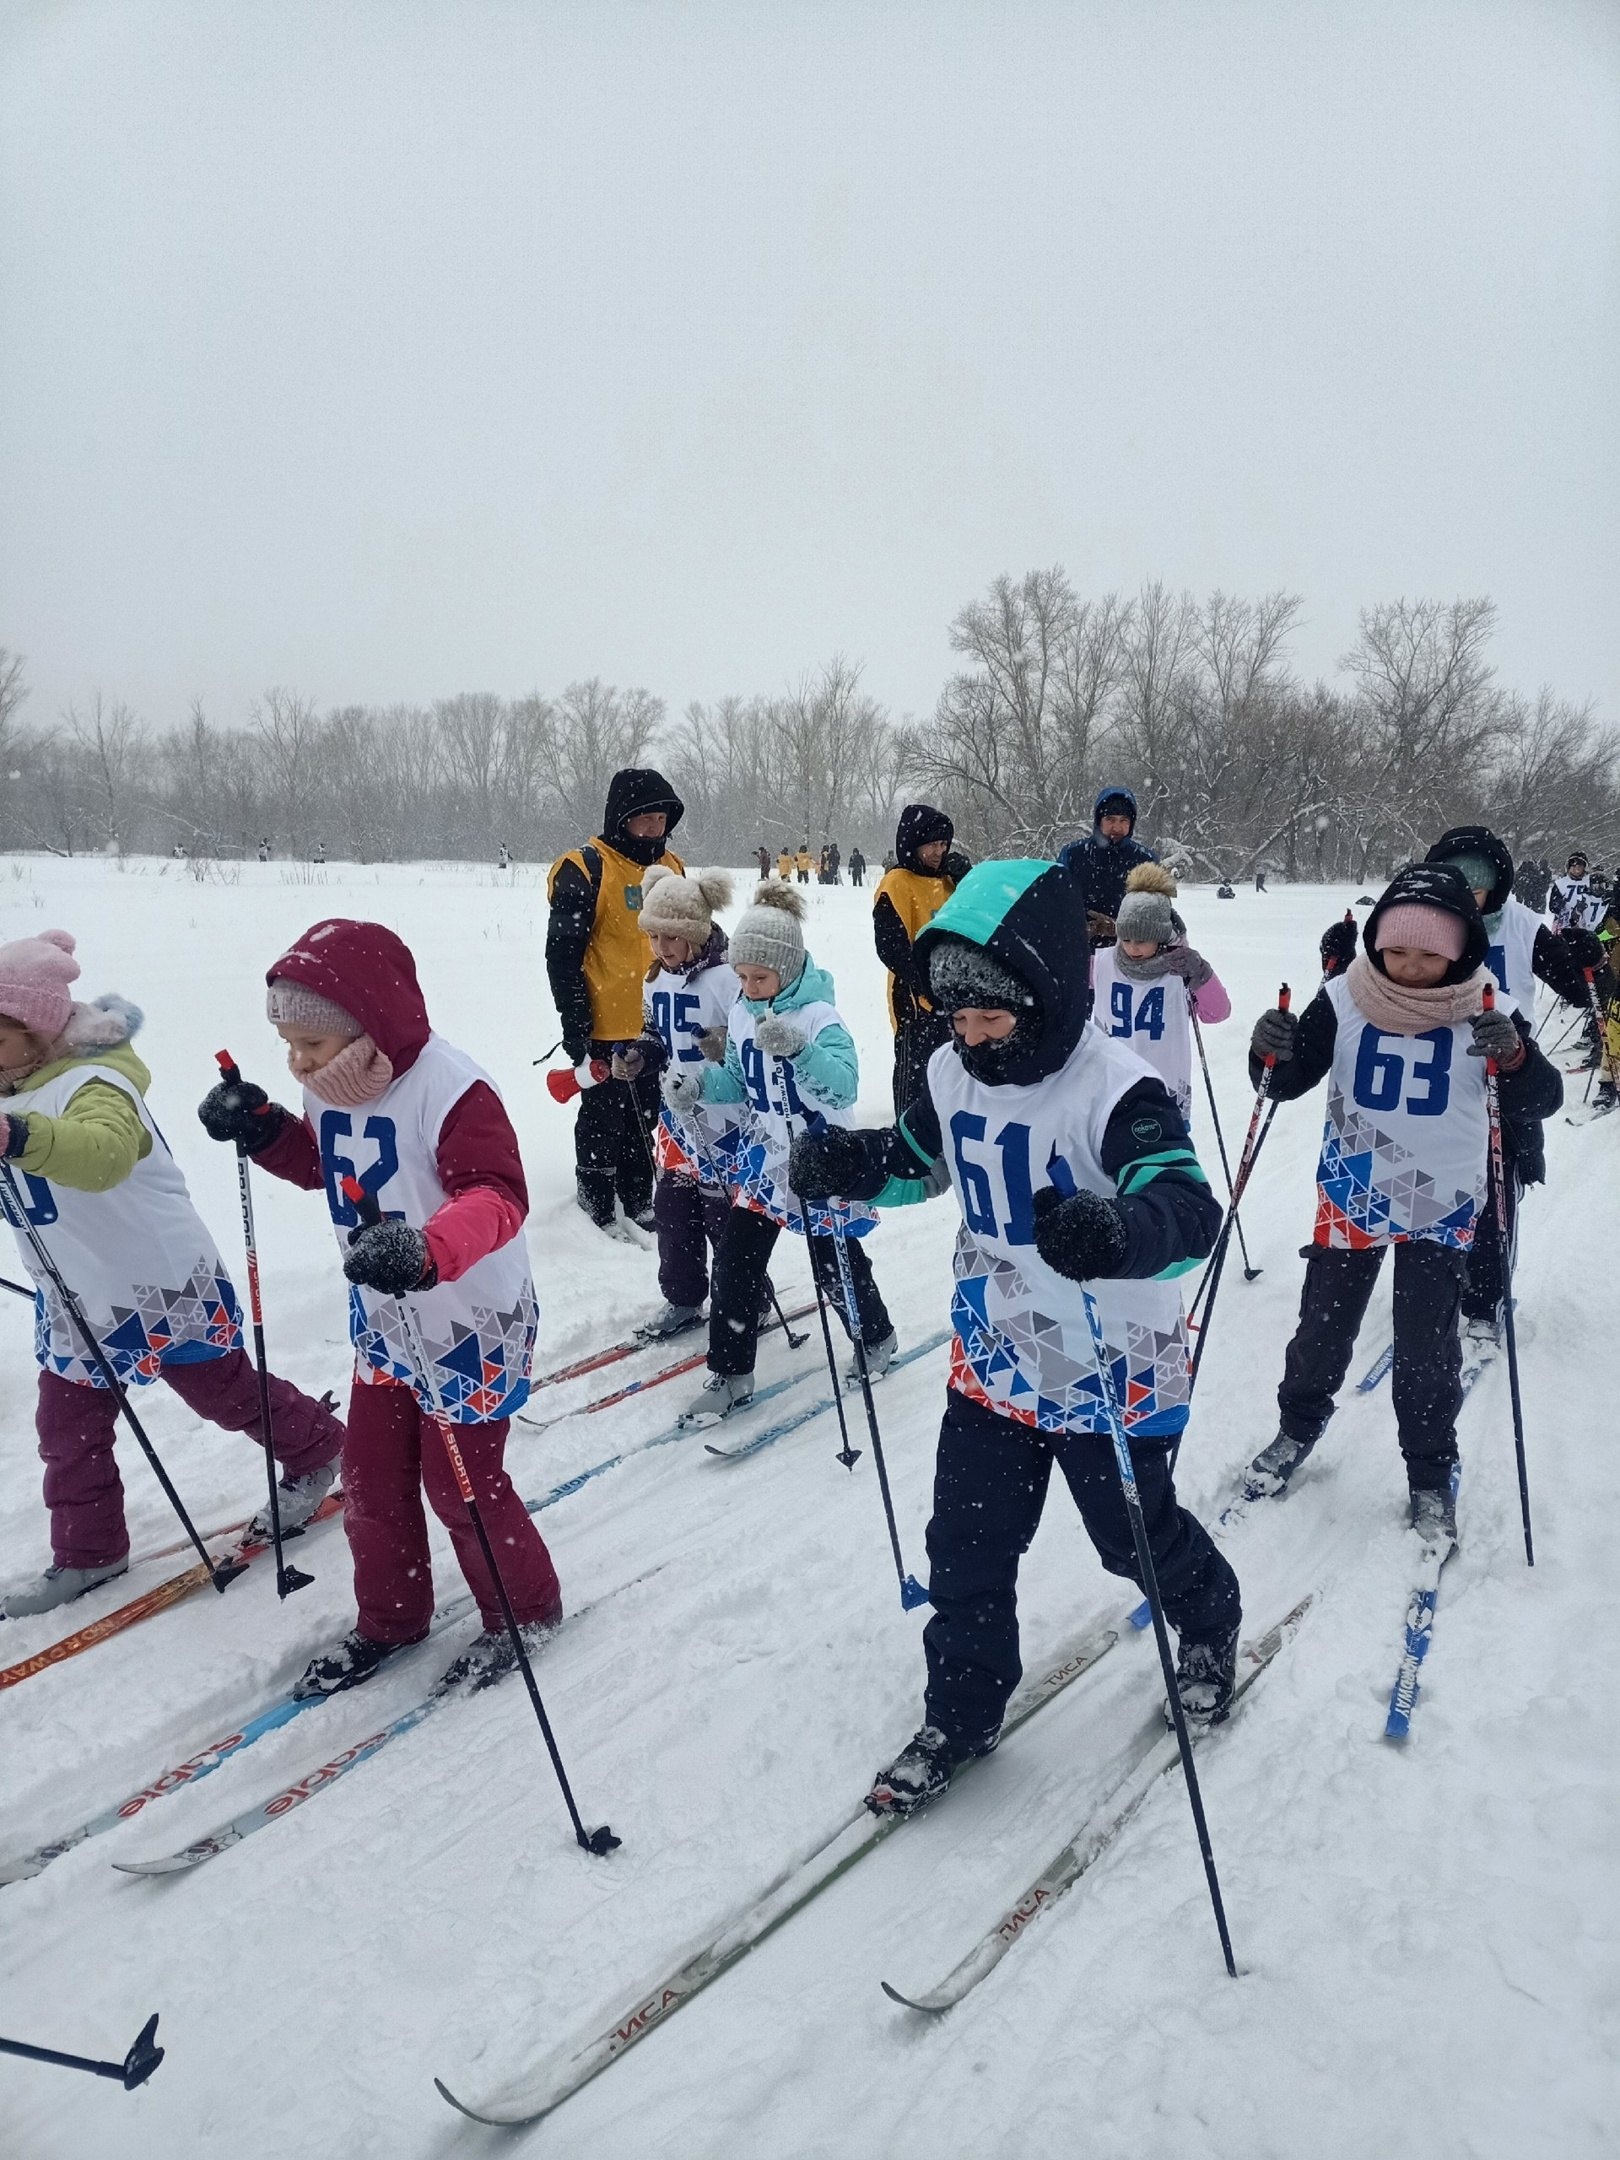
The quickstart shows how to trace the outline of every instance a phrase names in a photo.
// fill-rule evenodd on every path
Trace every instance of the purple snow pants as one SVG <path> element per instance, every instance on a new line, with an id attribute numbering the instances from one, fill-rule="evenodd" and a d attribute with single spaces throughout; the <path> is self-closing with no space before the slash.
<path id="1" fill-rule="evenodd" d="M 121 1480 L 113 1448 L 119 1405 L 111 1391 L 69 1381 L 41 1370 L 36 1417 L 40 1456 L 45 1465 L 44 1498 L 51 1515 L 53 1559 L 61 1567 L 98 1568 L 117 1564 L 130 1550 Z M 241 1348 L 220 1358 L 164 1366 L 161 1377 L 197 1415 L 225 1429 L 245 1433 L 261 1444 L 257 1370 Z M 272 1373 L 269 1383 L 276 1456 L 285 1477 L 295 1479 L 340 1455 L 344 1427 L 327 1407 Z"/>

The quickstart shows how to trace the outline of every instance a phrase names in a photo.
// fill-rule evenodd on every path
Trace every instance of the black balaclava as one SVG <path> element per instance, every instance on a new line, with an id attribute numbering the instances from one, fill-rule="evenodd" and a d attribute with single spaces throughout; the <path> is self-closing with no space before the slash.
<path id="1" fill-rule="evenodd" d="M 953 1032 L 953 1045 L 965 1068 L 976 1078 L 993 1085 L 1005 1082 L 1012 1067 L 1038 1046 L 1045 1028 L 1040 1003 L 1029 984 L 986 949 L 962 938 L 947 935 L 941 938 L 928 957 L 929 986 L 936 1012 L 947 1018 L 964 1007 L 1009 1011 L 1015 1015 L 1016 1026 L 1006 1038 L 970 1046 Z"/>

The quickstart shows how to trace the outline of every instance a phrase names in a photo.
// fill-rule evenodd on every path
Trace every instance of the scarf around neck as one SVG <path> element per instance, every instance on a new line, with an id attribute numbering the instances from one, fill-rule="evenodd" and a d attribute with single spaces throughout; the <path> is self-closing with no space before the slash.
<path id="1" fill-rule="evenodd" d="M 1131 981 L 1146 982 L 1158 980 L 1173 971 L 1170 964 L 1172 954 L 1185 943 L 1185 938 L 1178 937 L 1145 958 L 1139 959 L 1126 954 L 1121 946 L 1115 945 L 1114 961 L 1117 972 Z"/>
<path id="2" fill-rule="evenodd" d="M 355 1108 L 380 1096 L 393 1079 L 393 1066 L 369 1035 L 362 1034 L 351 1041 L 323 1067 L 308 1077 L 304 1084 L 322 1101 L 335 1108 Z"/>
<path id="3" fill-rule="evenodd" d="M 1482 1010 L 1487 973 L 1482 967 L 1462 982 L 1425 988 L 1400 986 L 1376 969 L 1365 952 L 1356 954 L 1344 976 L 1351 998 L 1365 1019 L 1382 1032 L 1413 1036 L 1469 1019 Z"/>

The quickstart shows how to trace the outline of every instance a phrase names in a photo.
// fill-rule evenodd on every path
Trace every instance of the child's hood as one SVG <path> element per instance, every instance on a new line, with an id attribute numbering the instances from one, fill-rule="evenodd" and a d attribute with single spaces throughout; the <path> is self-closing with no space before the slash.
<path id="1" fill-rule="evenodd" d="M 333 917 L 313 925 L 267 971 L 267 983 L 280 977 L 298 984 L 335 1003 L 352 1017 L 389 1060 L 396 1076 L 409 1069 L 427 1043 L 431 1029 L 412 954 L 399 936 L 382 924 Z"/>

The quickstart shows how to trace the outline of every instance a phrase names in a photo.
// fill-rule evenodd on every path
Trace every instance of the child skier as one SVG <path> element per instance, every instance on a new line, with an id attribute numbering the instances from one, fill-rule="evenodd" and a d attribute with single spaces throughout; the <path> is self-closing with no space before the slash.
<path id="1" fill-rule="evenodd" d="M 70 986 L 81 974 L 69 933 L 52 930 L 0 947 L 0 1146 L 29 1216 L 120 1383 L 128 1389 L 162 1378 L 198 1416 L 263 1443 L 256 1371 L 241 1346 L 239 1303 L 209 1233 L 192 1206 L 183 1176 L 144 1103 L 151 1075 L 131 1044 L 142 1014 L 117 996 L 76 1004 Z M 21 1257 L 36 1280 L 37 1429 L 54 1559 L 39 1579 L 0 1601 L 4 1617 L 48 1611 L 127 1571 L 129 1542 L 114 1444 L 118 1407 L 19 1227 Z M 311 1516 L 332 1485 L 344 1431 L 328 1406 L 272 1375 L 273 1441 L 283 1474 L 280 1514 L 285 1528 Z M 270 1531 L 256 1516 L 248 1534 Z"/>
<path id="2" fill-rule="evenodd" d="M 846 1125 L 859 1084 L 855 1046 L 833 1003 L 834 984 L 805 951 L 801 926 L 805 905 L 794 887 L 762 883 L 732 935 L 729 956 L 742 990 L 731 1010 L 723 1064 L 673 1064 L 662 1079 L 665 1100 L 680 1118 L 704 1104 L 741 1106 L 742 1130 L 737 1189 L 717 1253 L 710 1320 L 709 1377 L 684 1414 L 687 1424 L 713 1424 L 751 1401 L 759 1317 L 770 1255 L 783 1228 L 807 1238 L 813 1272 L 853 1337 L 852 1318 L 845 1311 L 832 1224 L 842 1225 L 867 1371 L 875 1379 L 887 1372 L 898 1342 L 860 1240 L 873 1225 L 872 1211 L 857 1207 L 803 1209 L 786 1173 L 791 1140 L 808 1125 Z"/>
<path id="3" fill-rule="evenodd" d="M 1496 1060 L 1503 1119 L 1546 1118 L 1562 1103 L 1562 1080 L 1535 1046 L 1522 1013 L 1482 1009 L 1488 934 L 1464 874 L 1446 864 L 1419 864 L 1402 870 L 1371 910 L 1362 932 L 1362 950 L 1342 975 L 1329 979 L 1301 1017 L 1273 1008 L 1254 1026 L 1251 1047 L 1253 1077 L 1274 1057 L 1270 1095 L 1292 1101 L 1329 1076 L 1327 1115 L 1317 1176 L 1316 1227 L 1307 1262 L 1298 1328 L 1286 1351 L 1278 1436 L 1253 1460 L 1249 1476 L 1262 1492 L 1281 1493 L 1328 1423 L 1386 1247 L 1395 1245 L 1393 1397 L 1414 1525 L 1426 1545 L 1444 1547 L 1457 1540 L 1453 1492 L 1461 1364 L 1459 1312 L 1468 1254 L 1487 1195 L 1488 1131 L 1485 1060 Z"/>
<path id="4" fill-rule="evenodd" d="M 644 879 L 641 924 L 654 950 L 645 993 L 645 1033 L 614 1058 L 612 1069 L 618 1079 L 702 1067 L 707 1047 L 722 1057 L 729 1015 L 741 991 L 737 976 L 727 961 L 727 938 L 712 918 L 732 901 L 732 880 L 723 872 L 677 877 L 656 864 Z M 730 1209 L 726 1180 L 737 1150 L 738 1122 L 719 1107 L 700 1104 L 683 1114 L 664 1102 L 654 1140 L 658 1176 L 653 1201 L 659 1260 L 659 1286 L 666 1303 L 643 1333 L 651 1339 L 667 1338 L 699 1324 L 709 1289 L 708 1246 L 718 1246 Z"/>
<path id="5" fill-rule="evenodd" d="M 953 1038 L 930 1057 L 921 1093 L 896 1126 L 884 1131 L 826 1131 L 795 1142 L 790 1174 L 806 1197 L 857 1196 L 882 1205 L 908 1204 L 953 1185 L 963 1218 L 955 1251 L 954 1341 L 928 1534 L 933 1614 L 924 1635 L 928 1672 L 924 1726 L 875 1781 L 865 1804 L 877 1814 L 909 1814 L 944 1789 L 957 1765 L 995 1747 L 1006 1704 L 1020 1676 L 1016 1589 L 1019 1562 L 1036 1531 L 1054 1462 L 1063 1474 L 1105 1569 L 1140 1582 L 1082 1291 L 1094 1295 L 1128 1432 L 1157 1579 L 1179 1642 L 1177 1685 L 1187 1718 L 1206 1725 L 1227 1715 L 1234 1683 L 1241 1600 L 1235 1575 L 1201 1525 L 1177 1505 L 1169 1453 L 1189 1414 L 1187 1338 L 1177 1278 L 1211 1250 L 1222 1218 L 1163 1082 L 1123 1043 L 1089 1026 L 1086 889 L 1080 875 L 1052 863 L 1000 860 L 973 869 L 918 939 L 936 1009 L 951 1015 Z"/>
<path id="6" fill-rule="evenodd" d="M 1202 1024 L 1215 1024 L 1230 1017 L 1230 999 L 1208 962 L 1187 943 L 1185 924 L 1172 906 L 1178 890 L 1174 876 L 1157 862 L 1145 862 L 1130 871 L 1116 921 L 1116 942 L 1099 950 L 1094 959 L 1092 1025 L 1135 1050 L 1164 1081 L 1184 1121 L 1191 1121 L 1192 1015 Z"/>
<path id="7" fill-rule="evenodd" d="M 212 1138 L 245 1144 L 262 1168 L 308 1190 L 324 1186 L 350 1283 L 349 1326 L 357 1355 L 343 1459 L 345 1523 L 355 1569 L 358 1625 L 334 1651 L 310 1663 L 298 1692 L 329 1695 L 368 1680 L 391 1655 L 428 1634 L 434 1599 L 422 1491 L 447 1530 L 485 1629 L 447 1671 L 446 1683 L 481 1688 L 512 1668 L 514 1657 L 496 1592 L 441 1439 L 424 1418 L 433 1401 L 413 1360 L 396 1301 L 409 1296 L 517 1621 L 532 1642 L 561 1618 L 561 1598 L 550 1555 L 502 1465 L 509 1418 L 526 1401 L 537 1315 L 522 1229 L 528 1196 L 515 1136 L 493 1084 L 472 1060 L 431 1030 L 411 953 L 393 932 L 375 923 L 334 919 L 315 924 L 269 971 L 267 1009 L 304 1091 L 302 1117 L 268 1101 L 263 1089 L 246 1082 L 216 1086 L 198 1112 Z M 341 1183 L 356 1176 L 389 1219 L 364 1229 Z"/>

